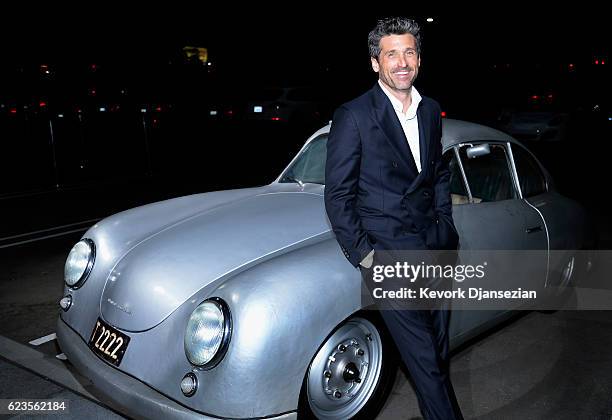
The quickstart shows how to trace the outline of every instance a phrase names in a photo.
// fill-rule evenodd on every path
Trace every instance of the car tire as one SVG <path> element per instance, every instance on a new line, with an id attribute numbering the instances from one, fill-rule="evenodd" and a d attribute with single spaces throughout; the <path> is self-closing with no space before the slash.
<path id="1" fill-rule="evenodd" d="M 386 328 L 382 319 L 376 311 L 363 311 L 354 315 L 335 328 L 323 342 L 312 359 L 305 374 L 298 407 L 298 419 L 316 419 L 320 420 L 345 419 L 359 420 L 375 418 L 384 404 L 394 384 L 399 364 L 399 357 L 394 343 Z"/>

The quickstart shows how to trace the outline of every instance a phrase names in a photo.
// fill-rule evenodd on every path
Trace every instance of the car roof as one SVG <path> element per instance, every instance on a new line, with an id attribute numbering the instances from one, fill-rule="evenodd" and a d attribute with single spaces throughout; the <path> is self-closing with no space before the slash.
<path id="1" fill-rule="evenodd" d="M 444 118 L 442 120 L 443 131 L 442 136 L 443 151 L 446 152 L 449 148 L 462 143 L 467 143 L 479 141 L 492 142 L 507 142 L 518 145 L 524 148 L 519 142 L 509 135 L 496 129 L 490 127 L 475 123 L 459 120 Z M 310 142 L 318 138 L 322 135 L 327 135 L 331 129 L 332 120 L 328 124 L 313 133 L 279 176 L 275 182 L 278 182 L 295 161 Z M 539 165 L 546 175 L 548 181 L 550 177 L 544 167 L 538 162 Z"/>
<path id="2" fill-rule="evenodd" d="M 503 132 L 493 128 L 479 124 L 460 120 L 443 118 L 442 123 L 443 127 L 442 138 L 443 149 L 445 150 L 455 145 L 466 142 L 475 141 L 496 141 L 518 143 L 511 136 Z M 331 120 L 330 123 L 313 134 L 311 140 L 319 136 L 319 135 L 328 133 L 331 126 Z"/>
<path id="3" fill-rule="evenodd" d="M 479 124 L 460 120 L 450 119 L 443 119 L 442 142 L 444 150 L 445 149 L 461 143 L 473 141 L 487 141 L 516 142 L 511 136 L 503 132 L 493 128 Z"/>

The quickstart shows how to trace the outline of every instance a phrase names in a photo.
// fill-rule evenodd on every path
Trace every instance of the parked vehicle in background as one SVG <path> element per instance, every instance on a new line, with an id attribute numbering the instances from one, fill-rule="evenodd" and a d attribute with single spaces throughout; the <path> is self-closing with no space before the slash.
<path id="1" fill-rule="evenodd" d="M 560 112 L 546 111 L 531 111 L 507 112 L 501 114 L 499 120 L 499 129 L 509 134 L 516 139 L 520 141 L 563 141 L 567 138 L 569 114 Z"/>
<path id="2" fill-rule="evenodd" d="M 272 121 L 294 123 L 302 123 L 323 122 L 328 113 L 323 93 L 315 87 L 301 86 L 299 87 L 268 87 L 257 89 L 247 93 L 247 100 L 246 117 L 249 120 L 266 121 Z"/>

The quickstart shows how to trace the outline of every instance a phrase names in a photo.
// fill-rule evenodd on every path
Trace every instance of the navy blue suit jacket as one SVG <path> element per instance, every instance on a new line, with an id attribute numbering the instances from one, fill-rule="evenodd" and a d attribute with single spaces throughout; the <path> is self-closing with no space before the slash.
<path id="1" fill-rule="evenodd" d="M 355 267 L 372 250 L 457 249 L 458 238 L 452 217 L 452 206 L 449 189 L 449 177 L 448 162 L 442 158 L 440 107 L 436 101 L 423 96 L 417 109 L 420 143 L 421 169 L 419 173 L 400 123 L 389 99 L 376 82 L 374 87 L 363 95 L 339 107 L 334 114 L 327 144 L 327 155 L 325 175 L 325 203 L 327 214 L 336 237 L 346 257 Z"/>

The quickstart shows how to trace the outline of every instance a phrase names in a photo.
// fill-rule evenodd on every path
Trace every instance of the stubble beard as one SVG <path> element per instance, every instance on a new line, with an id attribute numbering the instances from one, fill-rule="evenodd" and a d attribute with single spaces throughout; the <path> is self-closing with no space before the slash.
<path id="1" fill-rule="evenodd" d="M 392 76 L 394 72 L 393 72 L 387 77 L 382 78 L 382 82 L 386 85 L 391 89 L 399 92 L 406 93 L 410 93 L 412 87 L 417 75 L 413 68 L 407 68 L 406 70 L 412 73 L 413 77 L 409 80 L 405 81 L 396 81 Z"/>

